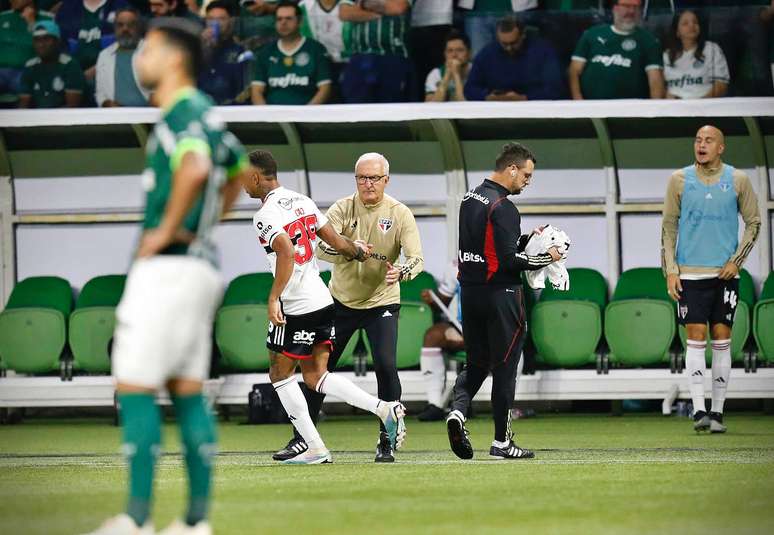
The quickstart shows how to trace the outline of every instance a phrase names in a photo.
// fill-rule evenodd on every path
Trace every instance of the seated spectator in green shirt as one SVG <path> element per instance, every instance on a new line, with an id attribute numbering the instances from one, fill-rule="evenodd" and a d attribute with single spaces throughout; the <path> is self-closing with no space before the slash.
<path id="1" fill-rule="evenodd" d="M 274 44 L 264 47 L 259 54 L 256 62 L 254 79 L 251 86 L 251 95 L 253 104 L 279 104 L 290 105 L 323 104 L 328 100 L 331 92 L 331 81 L 329 63 L 323 46 L 313 39 L 301 36 L 300 31 L 302 13 L 298 5 L 290 2 L 283 2 L 278 5 L 276 12 L 276 30 L 280 37 Z"/>
<path id="2" fill-rule="evenodd" d="M 55 22 L 49 20 L 36 23 L 33 30 L 33 44 L 37 56 L 27 63 L 22 75 L 19 108 L 45 108 L 78 107 L 81 103 L 85 82 L 83 74 L 78 63 L 69 56 L 61 52 L 60 30 Z"/>
<path id="3" fill-rule="evenodd" d="M 641 0 L 615 0 L 613 8 L 613 25 L 600 24 L 589 29 L 583 34 L 573 54 L 569 70 L 569 83 L 572 99 L 582 99 L 664 98 L 665 90 L 663 72 L 662 50 L 659 41 L 653 34 L 639 26 L 641 19 Z"/>
<path id="4" fill-rule="evenodd" d="M 11 9 L 0 13 L 0 94 L 10 94 L 17 95 L 20 89 L 21 75 L 25 65 L 35 55 L 31 29 L 37 21 L 53 19 L 53 15 L 44 11 L 37 10 L 34 0 L 10 0 Z"/>

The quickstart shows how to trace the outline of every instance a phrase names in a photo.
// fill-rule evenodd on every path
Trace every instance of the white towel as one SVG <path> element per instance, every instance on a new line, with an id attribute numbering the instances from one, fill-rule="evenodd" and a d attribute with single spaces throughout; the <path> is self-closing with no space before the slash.
<path id="1" fill-rule="evenodd" d="M 550 225 L 545 226 L 537 228 L 527 244 L 525 251 L 527 255 L 534 255 L 546 253 L 550 247 L 556 247 L 562 258 L 546 267 L 539 270 L 526 272 L 526 278 L 530 287 L 534 289 L 544 289 L 546 277 L 554 289 L 562 291 L 568 291 L 570 286 L 569 275 L 565 265 L 567 254 L 571 241 L 567 234 L 559 229 Z"/>

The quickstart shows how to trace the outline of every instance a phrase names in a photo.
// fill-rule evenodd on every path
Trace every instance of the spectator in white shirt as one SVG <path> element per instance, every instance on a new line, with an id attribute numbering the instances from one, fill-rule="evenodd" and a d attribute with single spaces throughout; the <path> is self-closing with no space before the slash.
<path id="1" fill-rule="evenodd" d="M 667 93 L 665 98 L 705 98 L 722 97 L 727 94 L 729 82 L 729 70 L 723 50 L 715 43 L 707 40 L 696 12 L 689 10 L 674 14 L 670 32 L 667 37 L 667 46 L 663 54 L 664 72 Z"/>
<path id="2" fill-rule="evenodd" d="M 470 44 L 466 35 L 452 30 L 445 39 L 445 61 L 443 65 L 432 70 L 428 75 L 425 82 L 425 102 L 462 101 L 466 100 L 463 91 L 471 66 Z"/>

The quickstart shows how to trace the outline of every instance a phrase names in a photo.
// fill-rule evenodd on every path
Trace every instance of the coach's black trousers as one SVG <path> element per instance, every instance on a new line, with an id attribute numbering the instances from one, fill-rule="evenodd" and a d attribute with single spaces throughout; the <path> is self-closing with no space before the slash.
<path id="1" fill-rule="evenodd" d="M 526 317 L 522 285 L 462 287 L 461 294 L 463 334 L 467 355 L 466 365 L 455 383 L 452 409 L 465 414 L 473 398 L 491 371 L 493 380 L 491 397 L 496 441 L 507 441 L 510 437 L 510 413 L 515 395 L 517 370 L 526 334 Z"/>
<path id="2" fill-rule="evenodd" d="M 348 342 L 358 329 L 364 329 L 368 338 L 377 381 L 379 399 L 391 401 L 400 400 L 402 392 L 396 364 L 398 324 L 400 305 L 396 304 L 376 307 L 368 309 L 353 309 L 345 306 L 334 299 L 336 313 L 335 320 L 335 337 L 334 348 L 328 360 L 328 371 L 334 371 Z M 312 390 L 304 389 L 309 407 L 310 416 L 316 425 L 324 396 Z"/>

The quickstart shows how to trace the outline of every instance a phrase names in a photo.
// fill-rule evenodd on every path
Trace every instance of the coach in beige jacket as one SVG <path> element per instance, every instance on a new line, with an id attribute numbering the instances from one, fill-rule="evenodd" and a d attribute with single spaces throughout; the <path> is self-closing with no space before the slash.
<path id="1" fill-rule="evenodd" d="M 333 370 L 349 340 L 358 329 L 364 329 L 369 340 L 378 386 L 379 398 L 387 401 L 400 400 L 401 388 L 396 365 L 398 322 L 400 307 L 400 282 L 410 280 L 420 273 L 424 266 L 419 233 L 414 217 L 410 209 L 384 192 L 389 182 L 389 162 L 379 153 L 366 153 L 359 158 L 355 166 L 355 180 L 357 192 L 337 201 L 325 214 L 336 232 L 353 240 L 365 242 L 371 246 L 371 258 L 363 263 L 346 262 L 334 249 L 321 242 L 317 249 L 316 256 L 334 265 L 330 286 L 336 309 L 334 349 L 329 360 L 328 369 Z M 386 434 L 382 427 L 376 450 L 375 462 L 394 462 L 393 452 Z M 286 447 L 275 455 L 276 460 L 290 458 L 306 449 L 296 436 Z M 310 393 L 308 397 L 310 414 L 316 421 L 323 399 L 320 394 Z"/>

